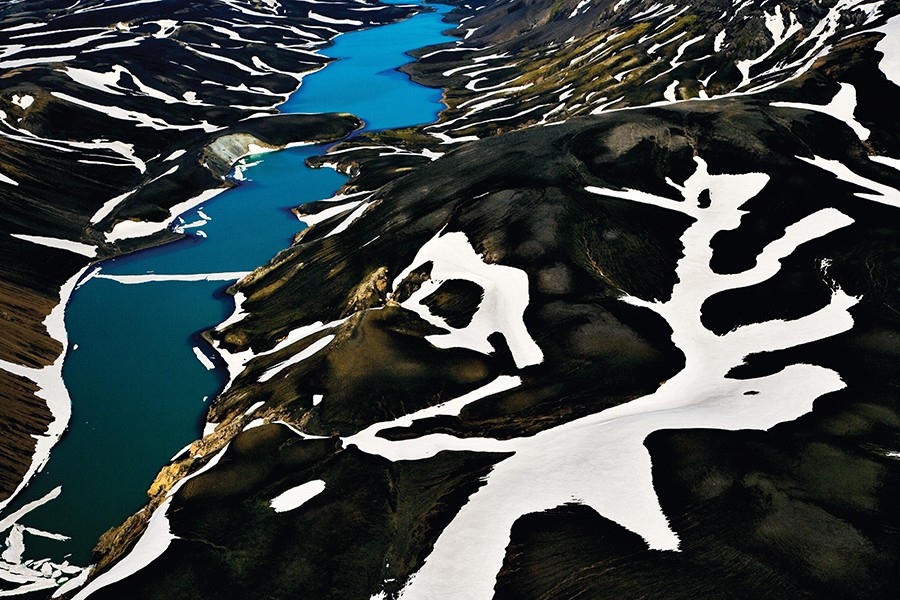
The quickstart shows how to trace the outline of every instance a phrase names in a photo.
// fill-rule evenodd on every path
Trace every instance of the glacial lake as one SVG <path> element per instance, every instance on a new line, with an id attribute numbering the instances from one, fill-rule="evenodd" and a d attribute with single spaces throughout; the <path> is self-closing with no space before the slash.
<path id="1" fill-rule="evenodd" d="M 230 281 L 160 281 L 132 284 L 92 276 L 83 280 L 70 299 L 65 315 L 70 347 L 62 372 L 72 401 L 72 416 L 67 433 L 53 450 L 48 464 L 6 510 L 7 514 L 61 486 L 62 494 L 18 521 L 27 527 L 70 536 L 67 542 L 26 534 L 24 559 L 50 559 L 86 566 L 99 536 L 146 504 L 146 492 L 159 470 L 187 445 L 201 436 L 206 408 L 226 382 L 225 366 L 199 334 L 229 317 L 235 305 L 225 291 Z M 347 178 L 330 169 L 310 169 L 303 164 L 307 157 L 322 154 L 328 146 L 306 146 L 244 159 L 243 184 L 180 216 L 184 224 L 201 224 L 185 230 L 188 236 L 179 242 L 98 264 L 103 275 L 196 274 L 249 271 L 261 265 L 291 243 L 294 235 L 305 227 L 290 211 L 303 203 L 333 196 Z M 440 34 L 451 26 L 441 21 L 450 7 L 437 5 L 438 13 L 424 13 L 399 23 L 340 36 L 322 54 L 342 59 L 304 78 L 301 88 L 281 108 L 284 113 L 350 112 L 364 119 L 367 129 L 386 129 L 433 122 L 441 108 L 441 91 L 413 83 L 395 68 L 411 60 L 406 51 L 450 40 Z M 217 366 L 210 371 L 195 355 L 195 347 Z"/>

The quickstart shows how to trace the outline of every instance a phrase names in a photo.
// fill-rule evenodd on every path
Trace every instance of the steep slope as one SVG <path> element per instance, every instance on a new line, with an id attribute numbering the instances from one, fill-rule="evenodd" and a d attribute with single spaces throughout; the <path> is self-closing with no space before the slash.
<path id="1" fill-rule="evenodd" d="M 448 108 L 434 126 L 361 136 L 316 161 L 354 174 L 344 196 L 303 209 L 317 224 L 288 249 L 233 288 L 239 310 L 210 335 L 229 361 L 234 381 L 211 407 L 209 434 L 160 474 L 150 527 L 168 525 L 173 536 L 155 563 L 90 597 L 219 597 L 238 589 L 276 596 L 305 591 L 318 598 L 589 598 L 620 597 L 715 598 L 890 598 L 898 583 L 897 517 L 891 503 L 898 486 L 898 233 L 892 218 L 900 203 L 896 2 L 693 2 L 677 5 L 625 2 L 497 2 L 459 7 L 460 44 L 425 50 L 411 71 L 428 83 L 445 85 Z"/>

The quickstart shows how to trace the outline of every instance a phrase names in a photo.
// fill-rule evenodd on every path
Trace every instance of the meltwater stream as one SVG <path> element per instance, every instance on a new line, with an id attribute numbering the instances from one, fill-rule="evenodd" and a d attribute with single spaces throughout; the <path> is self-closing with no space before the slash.
<path id="1" fill-rule="evenodd" d="M 48 464 L 8 509 L 7 514 L 61 486 L 60 496 L 33 510 L 19 521 L 26 528 L 24 558 L 88 565 L 98 536 L 146 504 L 146 492 L 158 470 L 184 447 L 201 435 L 206 403 L 222 389 L 226 378 L 224 366 L 198 333 L 219 323 L 234 310 L 225 289 L 232 281 L 165 281 L 165 275 L 242 272 L 263 264 L 292 241 L 293 235 L 305 227 L 289 210 L 303 203 L 332 196 L 346 178 L 330 169 L 309 170 L 303 162 L 307 157 L 324 153 L 326 146 L 305 146 L 243 160 L 243 184 L 180 216 L 189 237 L 176 243 L 99 264 L 99 275 L 83 280 L 65 309 L 70 348 L 62 372 L 72 400 L 72 417 L 66 435 L 53 450 Z M 424 13 L 397 24 L 342 35 L 322 54 L 343 59 L 304 79 L 302 86 L 282 107 L 283 113 L 350 112 L 366 120 L 367 129 L 386 129 L 433 122 L 441 108 L 440 91 L 415 84 L 395 69 L 410 60 L 405 51 L 445 41 L 443 16 L 451 7 L 437 6 L 438 12 Z M 125 283 L 109 276 L 151 274 L 156 281 Z M 34 529 L 71 537 L 66 541 L 36 535 Z M 203 363 L 212 361 L 219 368 L 209 369 Z"/>

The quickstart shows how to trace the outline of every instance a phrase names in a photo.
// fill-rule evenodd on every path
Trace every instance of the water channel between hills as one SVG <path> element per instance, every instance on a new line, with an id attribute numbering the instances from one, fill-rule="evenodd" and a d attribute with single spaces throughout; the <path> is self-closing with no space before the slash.
<path id="1" fill-rule="evenodd" d="M 146 504 L 146 492 L 156 474 L 176 453 L 201 435 L 206 405 L 226 384 L 225 366 L 198 334 L 226 319 L 234 308 L 225 291 L 231 281 L 157 281 L 133 284 L 95 277 L 85 280 L 73 294 L 64 314 L 70 345 L 62 373 L 72 401 L 72 416 L 67 433 L 53 450 L 49 462 L 7 512 L 38 499 L 60 485 L 62 494 L 20 519 L 24 526 L 71 537 L 62 542 L 26 533 L 25 559 L 50 558 L 87 566 L 99 535 Z M 324 153 L 326 146 L 307 146 L 244 159 L 242 185 L 180 216 L 185 224 L 202 224 L 186 229 L 187 239 L 99 264 L 103 275 L 188 274 L 249 271 L 265 263 L 288 244 L 304 226 L 289 210 L 303 203 L 331 197 L 347 178 L 329 169 L 310 169 L 303 164 L 307 157 Z M 443 16 L 451 7 L 437 6 L 438 13 L 424 13 L 399 23 L 339 36 L 322 54 L 342 59 L 305 78 L 300 89 L 281 108 L 284 113 L 349 112 L 364 118 L 368 129 L 388 129 L 432 122 L 441 108 L 441 91 L 416 85 L 395 68 L 411 60 L 406 51 L 445 41 Z M 210 371 L 197 357 L 195 348 L 218 366 Z"/>

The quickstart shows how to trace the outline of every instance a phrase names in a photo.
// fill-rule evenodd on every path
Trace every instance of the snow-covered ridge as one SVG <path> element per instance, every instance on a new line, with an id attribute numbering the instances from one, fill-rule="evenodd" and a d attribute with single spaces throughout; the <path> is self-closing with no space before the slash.
<path id="1" fill-rule="evenodd" d="M 838 43 L 866 32 L 880 32 L 893 36 L 896 6 L 882 1 L 840 0 L 826 10 L 810 14 L 778 3 L 739 3 L 714 18 L 705 4 L 689 2 L 681 5 L 619 2 L 604 14 L 608 20 L 596 27 L 597 13 L 589 3 L 573 1 L 569 21 L 585 20 L 581 33 L 563 42 L 541 40 L 542 28 L 528 33 L 537 40 L 530 45 L 518 39 L 487 45 L 476 34 L 473 39 L 458 42 L 458 47 L 424 55 L 428 70 L 456 80 L 440 122 L 428 128 L 428 132 L 444 144 L 483 136 L 481 132 L 498 127 L 508 130 L 526 126 L 559 123 L 577 115 L 597 114 L 607 110 L 765 92 L 804 75 Z M 878 46 L 886 55 L 881 68 L 891 79 L 894 45 L 885 39 Z"/>

